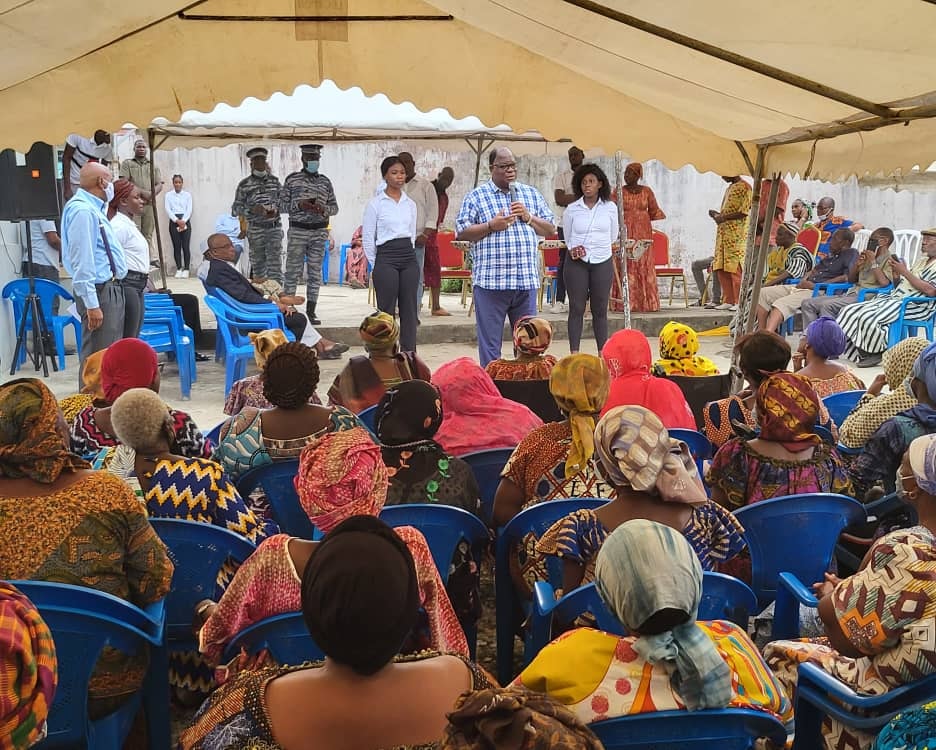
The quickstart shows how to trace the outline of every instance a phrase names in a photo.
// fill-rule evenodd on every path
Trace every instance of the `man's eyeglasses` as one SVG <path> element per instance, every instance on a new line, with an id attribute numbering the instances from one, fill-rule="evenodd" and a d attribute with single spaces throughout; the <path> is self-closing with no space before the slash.
<path id="1" fill-rule="evenodd" d="M 516 163 L 498 164 L 494 163 L 493 167 L 507 171 L 511 171 L 511 170 L 515 171 L 517 167 Z"/>

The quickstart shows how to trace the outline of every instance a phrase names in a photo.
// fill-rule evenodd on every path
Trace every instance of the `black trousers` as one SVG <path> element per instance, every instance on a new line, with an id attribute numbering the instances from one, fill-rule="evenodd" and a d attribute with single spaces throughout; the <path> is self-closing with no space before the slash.
<path id="1" fill-rule="evenodd" d="M 308 323 L 306 316 L 299 312 L 295 312 L 286 316 L 284 313 L 284 318 L 286 326 L 294 335 L 297 342 L 301 340 Z"/>
<path id="2" fill-rule="evenodd" d="M 180 232 L 177 225 L 174 221 L 170 221 L 169 227 L 169 231 L 173 247 L 175 264 L 178 270 L 188 270 L 191 262 L 190 250 L 191 224 L 187 222 L 185 231 Z"/>
<path id="3" fill-rule="evenodd" d="M 567 260 L 567 249 L 559 248 L 559 261 L 557 271 L 557 277 L 556 296 L 554 302 L 565 303 L 566 298 L 567 286 L 564 279 L 564 270 Z M 560 240 L 564 240 L 564 234 L 563 229 L 561 226 L 556 229 Z"/>
<path id="4" fill-rule="evenodd" d="M 170 295 L 174 305 L 180 307 L 184 323 L 193 330 L 196 340 L 196 348 L 200 344 L 203 334 L 201 326 L 199 304 L 198 299 L 195 295 L 185 294 L 172 294 Z"/>
<path id="5" fill-rule="evenodd" d="M 124 288 L 125 306 L 124 329 L 124 337 L 137 338 L 142 327 L 144 308 L 144 302 L 143 298 L 148 280 L 148 275 L 140 272 L 128 271 L 126 276 L 121 282 Z"/>
<path id="6" fill-rule="evenodd" d="M 391 315 L 399 308 L 400 330 L 400 344 L 403 351 L 416 351 L 418 309 L 416 298 L 420 277 L 420 271 L 413 245 L 408 238 L 397 238 L 378 246 L 372 277 L 376 295 L 378 309 Z"/>
<path id="7" fill-rule="evenodd" d="M 579 351 L 586 303 L 590 298 L 593 329 L 599 353 L 608 339 L 608 306 L 613 275 L 613 262 L 611 258 L 597 264 L 591 264 L 584 261 L 569 258 L 564 267 L 565 283 L 569 298 L 568 333 L 571 352 Z"/>

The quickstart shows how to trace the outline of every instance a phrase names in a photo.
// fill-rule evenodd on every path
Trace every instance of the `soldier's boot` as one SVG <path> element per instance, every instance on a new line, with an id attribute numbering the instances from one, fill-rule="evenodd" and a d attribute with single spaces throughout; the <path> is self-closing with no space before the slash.
<path id="1" fill-rule="evenodd" d="M 306 312 L 308 320 L 311 325 L 320 325 L 321 321 L 316 316 L 315 309 L 316 311 L 316 302 L 309 301 L 306 305 Z"/>

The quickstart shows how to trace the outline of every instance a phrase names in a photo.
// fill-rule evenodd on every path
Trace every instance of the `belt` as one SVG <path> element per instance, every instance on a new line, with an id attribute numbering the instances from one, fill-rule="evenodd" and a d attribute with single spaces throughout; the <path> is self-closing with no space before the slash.
<path id="1" fill-rule="evenodd" d="M 96 283 L 95 288 L 97 292 L 101 292 L 106 286 L 115 284 L 120 285 L 121 280 L 115 278 L 102 283 Z"/>
<path id="2" fill-rule="evenodd" d="M 128 270 L 126 276 L 124 280 L 148 280 L 149 276 L 147 273 L 132 271 L 134 270 Z"/>
<path id="3" fill-rule="evenodd" d="M 253 222 L 248 220 L 248 227 L 254 229 L 277 228 L 281 227 L 281 221 L 277 220 L 271 224 L 261 224 L 257 222 Z"/>
<path id="4" fill-rule="evenodd" d="M 328 222 L 319 222 L 319 223 L 292 221 L 291 219 L 290 223 L 290 227 L 294 227 L 309 230 L 313 230 L 326 229 L 328 225 Z"/>

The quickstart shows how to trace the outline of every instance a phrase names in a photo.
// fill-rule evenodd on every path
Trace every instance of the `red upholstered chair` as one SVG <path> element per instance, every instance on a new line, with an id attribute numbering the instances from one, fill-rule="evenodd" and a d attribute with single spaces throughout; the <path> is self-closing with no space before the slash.
<path id="1" fill-rule="evenodd" d="M 538 245 L 541 255 L 541 261 L 542 275 L 538 298 L 538 309 L 542 311 L 544 293 L 547 287 L 552 288 L 558 276 L 559 257 L 560 249 L 565 248 L 565 243 L 557 239 L 548 238 L 540 241 Z"/>
<path id="2" fill-rule="evenodd" d="M 467 266 L 466 262 L 469 243 L 454 243 L 455 236 L 453 232 L 438 232 L 437 239 L 441 270 L 440 280 L 457 279 L 462 280 L 462 290 L 461 303 L 462 307 L 466 306 L 469 286 L 471 282 L 471 271 Z"/>
<path id="3" fill-rule="evenodd" d="M 669 304 L 672 305 L 674 292 L 675 282 L 681 279 L 683 288 L 685 304 L 688 309 L 689 302 L 686 275 L 683 267 L 669 267 L 669 239 L 666 234 L 654 229 L 652 233 L 652 249 L 654 260 L 656 277 L 670 278 Z"/>
<path id="4" fill-rule="evenodd" d="M 821 242 L 822 233 L 816 226 L 810 226 L 801 230 L 797 236 L 796 241 L 808 249 L 815 258 L 819 246 Z"/>

